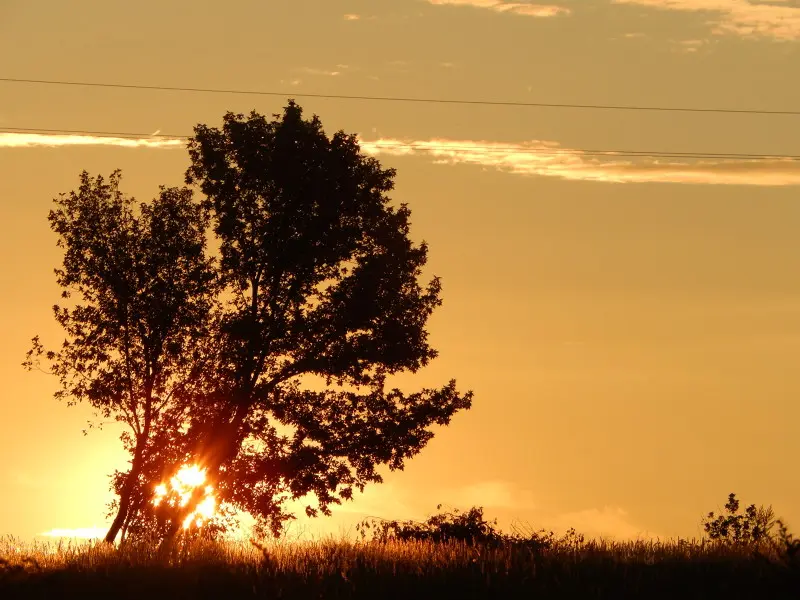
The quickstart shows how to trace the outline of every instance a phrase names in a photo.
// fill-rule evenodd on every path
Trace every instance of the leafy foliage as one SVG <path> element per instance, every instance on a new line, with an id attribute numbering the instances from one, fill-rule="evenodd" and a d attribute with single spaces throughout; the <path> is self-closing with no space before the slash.
<path id="1" fill-rule="evenodd" d="M 277 534 L 290 515 L 284 508 L 287 499 L 307 499 L 306 514 L 330 514 L 330 506 L 351 498 L 354 490 L 382 480 L 377 468 L 401 469 L 433 437 L 432 426 L 448 424 L 455 412 L 471 407 L 472 393 L 459 394 L 454 382 L 409 393 L 388 386 L 390 376 L 418 371 L 438 355 L 428 342 L 427 319 L 441 303 L 440 279 L 421 280 L 429 248 L 410 239 L 410 209 L 389 204 L 395 172 L 360 152 L 356 137 L 340 131 L 328 138 L 316 116 L 307 120 L 293 101 L 272 121 L 259 114 L 226 114 L 220 129 L 198 124 L 188 146 L 191 162 L 185 181 L 198 186 L 206 198 L 198 203 L 187 188 L 164 189 L 152 203 L 138 203 L 119 192 L 119 172 L 106 181 L 83 174 L 80 189 L 58 199 L 49 219 L 64 251 L 64 267 L 55 273 L 66 298 L 77 292 L 80 298 L 74 307 L 56 307 L 56 318 L 68 336 L 60 351 L 45 351 L 37 338 L 25 364 L 32 369 L 44 355 L 62 384 L 57 396 L 72 402 L 87 401 L 105 417 L 112 416 L 129 426 L 122 439 L 133 458 L 130 471 L 114 475 L 113 486 L 119 496 L 110 541 L 119 529 L 159 531 L 158 517 L 148 502 L 152 487 L 185 463 L 202 464 L 220 502 L 255 516 L 262 531 Z M 200 499 L 194 496 L 169 521 L 165 536 L 172 536 Z M 210 225 L 221 257 L 218 263 L 204 257 Z"/>
<path id="2" fill-rule="evenodd" d="M 710 539 L 741 545 L 751 545 L 767 540 L 775 523 L 772 507 L 761 507 L 757 508 L 753 503 L 745 509 L 744 513 L 739 513 L 739 501 L 732 492 L 725 506 L 726 514 L 715 515 L 713 511 L 709 512 L 703 523 L 704 529 Z"/>
<path id="3" fill-rule="evenodd" d="M 356 529 L 362 539 L 380 543 L 417 541 L 421 542 L 442 543 L 459 542 L 471 545 L 492 546 L 524 546 L 530 549 L 539 550 L 552 547 L 556 545 L 577 547 L 583 544 L 585 540 L 584 536 L 571 529 L 561 538 L 557 538 L 554 532 L 542 529 L 537 531 L 523 531 L 517 526 L 510 534 L 500 531 L 497 526 L 497 519 L 489 521 L 485 519 L 483 507 L 475 506 L 466 511 L 455 509 L 442 511 L 442 504 L 436 507 L 440 512 L 430 517 L 425 522 L 391 520 L 368 518 L 357 524 Z"/>
<path id="4" fill-rule="evenodd" d="M 768 540 L 774 553 L 777 557 L 777 561 L 787 567 L 796 569 L 800 574 L 800 540 L 790 533 L 787 526 L 782 519 L 777 519 L 775 523 L 778 527 L 777 532 L 769 536 Z"/>
<path id="5" fill-rule="evenodd" d="M 455 509 L 451 511 L 443 511 L 430 517 L 424 522 L 388 520 L 369 518 L 356 525 L 356 529 L 364 540 L 369 534 L 371 541 L 383 543 L 393 540 L 404 541 L 428 541 L 436 543 L 459 541 L 471 544 L 491 544 L 501 542 L 503 535 L 497 528 L 497 520 L 489 521 L 485 520 L 482 507 L 475 506 L 465 512 Z M 441 510 L 443 505 L 437 505 L 437 510 Z"/>
<path id="6" fill-rule="evenodd" d="M 66 304 L 53 306 L 54 315 L 67 336 L 58 350 L 46 350 L 36 336 L 23 366 L 37 369 L 43 359 L 61 384 L 55 396 L 70 403 L 88 402 L 102 418 L 115 420 L 126 426 L 121 440 L 132 457 L 130 471 L 116 473 L 112 484 L 120 496 L 113 534 L 123 526 L 136 490 L 144 484 L 143 467 L 156 449 L 151 441 L 181 420 L 188 407 L 187 394 L 202 373 L 199 349 L 207 334 L 207 319 L 216 285 L 212 261 L 205 256 L 207 215 L 187 188 L 162 188 L 157 198 L 143 204 L 119 191 L 121 174 L 117 171 L 107 180 L 81 173 L 79 190 L 58 197 L 48 219 L 64 252 L 62 266 L 54 272 Z"/>
<path id="7" fill-rule="evenodd" d="M 382 480 L 376 468 L 383 464 L 398 470 L 432 438 L 431 425 L 446 425 L 455 412 L 470 407 L 472 394 L 458 394 L 454 380 L 442 387 L 408 394 L 398 389 L 386 389 L 387 377 L 402 372 L 415 372 L 436 357 L 425 328 L 429 316 L 440 303 L 440 279 L 433 277 L 425 286 L 420 283 L 428 246 L 411 242 L 408 207 L 392 208 L 387 194 L 393 187 L 394 171 L 361 154 L 355 136 L 339 132 L 328 138 L 318 118 L 303 119 L 301 107 L 292 102 L 271 121 L 260 115 L 225 115 L 222 129 L 198 126 L 188 148 L 192 162 L 186 182 L 200 186 L 220 245 L 221 307 L 206 399 L 192 415 L 193 452 L 210 469 L 225 500 L 259 518 L 260 524 L 276 533 L 289 516 L 281 509 L 285 499 L 314 498 L 305 508 L 308 515 L 329 514 L 329 506 L 350 498 L 354 490 Z"/>

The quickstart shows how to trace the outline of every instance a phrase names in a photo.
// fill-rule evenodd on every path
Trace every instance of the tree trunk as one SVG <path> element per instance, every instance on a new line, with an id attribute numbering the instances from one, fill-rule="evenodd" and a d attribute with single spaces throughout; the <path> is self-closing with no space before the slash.
<path id="1" fill-rule="evenodd" d="M 113 544 L 119 532 L 122 528 L 127 518 L 130 505 L 130 501 L 132 488 L 127 486 L 127 482 L 120 496 L 119 506 L 118 511 L 104 539 L 105 543 Z M 132 471 L 129 476 L 130 477 L 134 476 L 133 475 Z"/>
<path id="2" fill-rule="evenodd" d="M 180 521 L 176 519 L 170 523 L 169 528 L 162 539 L 159 545 L 159 554 L 163 560 L 164 559 L 168 558 L 175 546 L 180 529 Z"/>
<path id="3" fill-rule="evenodd" d="M 140 472 L 143 453 L 143 445 L 137 448 L 131 465 L 131 469 L 121 490 L 118 511 L 104 539 L 106 543 L 113 544 L 120 531 L 125 524 L 128 518 L 131 505 L 131 501 L 132 493 Z"/>

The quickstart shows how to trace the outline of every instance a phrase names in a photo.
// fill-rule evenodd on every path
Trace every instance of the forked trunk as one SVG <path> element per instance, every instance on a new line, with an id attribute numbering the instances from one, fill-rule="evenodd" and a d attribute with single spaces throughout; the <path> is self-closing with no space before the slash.
<path id="1" fill-rule="evenodd" d="M 104 539 L 105 543 L 113 544 L 117 536 L 125 523 L 127 519 L 130 508 L 131 502 L 132 486 L 128 486 L 127 481 L 121 493 L 120 498 L 118 511 Z M 131 477 L 133 473 L 128 476 Z"/>
<path id="2" fill-rule="evenodd" d="M 135 484 L 138 479 L 141 469 L 143 447 L 138 447 L 131 465 L 131 470 L 127 476 L 120 495 L 118 511 L 104 539 L 106 543 L 113 544 L 120 531 L 127 522 L 131 508 L 132 496 Z"/>

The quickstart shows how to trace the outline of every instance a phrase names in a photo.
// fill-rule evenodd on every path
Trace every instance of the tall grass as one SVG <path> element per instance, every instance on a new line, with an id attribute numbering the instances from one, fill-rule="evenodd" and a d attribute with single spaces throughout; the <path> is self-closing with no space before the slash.
<path id="1" fill-rule="evenodd" d="M 589 541 L 535 549 L 523 545 L 471 546 L 462 542 L 392 542 L 382 543 L 335 540 L 265 544 L 192 542 L 177 546 L 168 556 L 149 543 L 115 548 L 99 543 L 23 544 L 12 538 L 0 539 L 0 598 L 171 598 L 378 598 L 657 598 L 800 598 L 799 570 L 782 562 L 779 548 L 765 544 L 759 547 L 736 546 L 705 541 L 633 542 Z"/>

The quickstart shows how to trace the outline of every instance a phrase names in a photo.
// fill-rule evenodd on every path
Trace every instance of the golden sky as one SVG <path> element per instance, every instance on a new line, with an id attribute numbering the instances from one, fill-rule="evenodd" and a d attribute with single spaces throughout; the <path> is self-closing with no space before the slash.
<path id="1" fill-rule="evenodd" d="M 472 411 L 458 415 L 407 468 L 307 530 L 338 531 L 366 515 L 422 518 L 442 503 L 465 508 L 480 503 L 503 524 L 518 521 L 622 537 L 700 535 L 699 518 L 735 491 L 744 503 L 770 504 L 796 528 L 800 527 L 800 480 L 796 477 L 800 415 L 800 162 L 598 156 L 585 150 L 800 155 L 800 115 L 773 115 L 571 109 L 341 100 L 301 97 L 305 93 L 495 100 L 532 103 L 799 110 L 800 4 L 797 0 L 517 0 L 100 1 L 0 0 L 0 77 L 284 92 L 283 97 L 0 83 L 0 350 L 0 532 L 28 537 L 51 529 L 103 527 L 109 473 L 126 461 L 113 428 L 81 435 L 89 412 L 60 405 L 51 398 L 56 382 L 19 366 L 34 333 L 53 345 L 62 339 L 49 311 L 58 296 L 52 272 L 60 258 L 45 217 L 53 197 L 76 187 L 80 170 L 104 174 L 121 167 L 125 191 L 144 199 L 156 195 L 159 184 L 180 185 L 188 160 L 182 142 L 23 135 L 7 127 L 187 135 L 195 123 L 219 124 L 224 111 L 278 113 L 291 94 L 327 128 L 360 133 L 364 148 L 398 170 L 395 200 L 412 208 L 412 235 L 431 244 L 430 270 L 443 278 L 445 302 L 429 327 L 440 357 L 414 380 L 419 386 L 441 384 L 452 377 L 477 394 Z"/>

